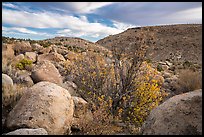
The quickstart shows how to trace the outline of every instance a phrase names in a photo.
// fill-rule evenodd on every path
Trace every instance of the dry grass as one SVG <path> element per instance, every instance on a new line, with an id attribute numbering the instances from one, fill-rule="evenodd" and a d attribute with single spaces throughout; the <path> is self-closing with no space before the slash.
<path id="1" fill-rule="evenodd" d="M 96 110 L 94 110 L 92 114 L 93 114 L 93 121 L 86 121 L 86 119 L 82 120 L 79 124 L 81 128 L 81 131 L 75 134 L 92 135 L 102 135 L 113 134 L 119 130 L 121 130 L 120 128 L 115 126 L 112 124 L 113 118 L 110 114 L 108 114 L 103 108 L 99 108 Z"/>
<path id="2" fill-rule="evenodd" d="M 14 84 L 13 88 L 11 90 L 9 87 L 8 91 L 9 89 L 10 91 L 2 93 L 2 99 L 3 111 L 7 112 L 11 112 L 9 111 L 12 110 L 20 99 L 24 93 L 26 89 L 27 88 L 20 84 Z"/>
<path id="3" fill-rule="evenodd" d="M 183 69 L 185 70 L 181 70 L 181 72 L 179 74 L 178 82 L 176 86 L 176 91 L 180 93 L 183 93 L 196 90 L 199 89 L 203 88 L 202 87 L 202 74 L 200 72 L 196 72 L 192 70 L 188 69 Z"/>

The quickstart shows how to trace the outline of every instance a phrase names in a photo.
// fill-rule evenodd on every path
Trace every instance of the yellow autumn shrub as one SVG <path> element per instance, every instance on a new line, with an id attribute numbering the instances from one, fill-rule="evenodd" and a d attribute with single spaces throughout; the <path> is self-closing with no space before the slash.
<path id="1" fill-rule="evenodd" d="M 134 123 L 135 125 L 140 126 L 144 121 L 152 109 L 159 105 L 159 104 L 167 94 L 161 90 L 161 86 L 164 81 L 163 77 L 159 74 L 161 73 L 151 67 L 151 63 L 143 62 L 139 71 L 136 78 L 132 81 L 133 85 L 129 85 L 134 87 L 132 92 L 123 96 L 119 95 L 117 90 L 113 90 L 117 85 L 115 78 L 114 64 L 109 65 L 107 66 L 105 62 L 103 57 L 97 56 L 96 54 L 92 54 L 92 56 L 87 57 L 77 56 L 73 61 L 71 60 L 67 62 L 67 67 L 69 67 L 70 74 L 74 74 L 74 81 L 78 87 L 78 93 L 85 99 L 89 102 L 96 111 L 98 110 L 103 111 L 103 116 L 101 116 L 101 120 L 103 121 L 105 115 L 115 118 L 112 120 L 124 120 L 128 122 Z M 121 96 L 121 101 L 120 99 L 117 109 L 116 107 L 117 113 L 113 114 L 113 102 L 117 96 L 117 95 Z"/>
<path id="2" fill-rule="evenodd" d="M 159 105 L 159 104 L 167 94 L 163 91 L 161 90 L 161 86 L 164 81 L 163 78 L 157 70 L 153 69 L 150 65 L 145 62 L 144 61 L 140 70 L 140 74 L 138 76 L 134 81 L 135 85 L 136 83 L 136 88 L 134 92 L 132 92 L 132 96 L 133 98 L 131 101 L 130 106 L 128 110 L 128 115 L 127 120 L 128 120 L 137 125 L 140 126 L 144 121 L 149 114 L 152 109 Z"/>

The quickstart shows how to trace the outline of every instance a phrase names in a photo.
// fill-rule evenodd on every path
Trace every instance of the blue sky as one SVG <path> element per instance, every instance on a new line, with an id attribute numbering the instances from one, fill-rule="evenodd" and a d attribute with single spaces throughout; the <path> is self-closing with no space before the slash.
<path id="1" fill-rule="evenodd" d="M 98 40 L 107 36 L 117 34 L 122 32 L 129 28 L 141 26 L 149 26 L 171 24 L 178 24 L 197 23 L 202 24 L 202 2 L 2 2 L 2 35 L 5 36 L 19 38 L 28 38 L 37 40 L 56 37 L 57 36 L 78 37 L 94 42 Z"/>

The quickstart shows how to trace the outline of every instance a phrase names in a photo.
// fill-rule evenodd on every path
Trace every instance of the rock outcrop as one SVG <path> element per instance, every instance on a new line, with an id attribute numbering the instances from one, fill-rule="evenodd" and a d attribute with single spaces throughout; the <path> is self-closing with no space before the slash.
<path id="1" fill-rule="evenodd" d="M 69 134 L 71 130 L 71 127 L 74 110 L 74 105 L 73 100 L 71 96 L 67 90 L 53 83 L 47 82 L 39 82 L 27 90 L 23 95 L 17 104 L 12 110 L 9 114 L 6 121 L 6 127 L 11 130 L 14 130 L 18 128 L 43 128 L 47 131 L 49 135 L 64 134 Z"/>
<path id="2" fill-rule="evenodd" d="M 202 135 L 202 89 L 194 91 L 188 93 L 177 95 L 169 99 L 154 109 L 150 114 L 142 127 L 141 131 L 143 135 Z"/>

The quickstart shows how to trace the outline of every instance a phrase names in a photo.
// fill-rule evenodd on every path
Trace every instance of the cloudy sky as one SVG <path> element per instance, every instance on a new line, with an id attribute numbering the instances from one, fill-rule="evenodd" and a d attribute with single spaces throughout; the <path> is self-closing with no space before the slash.
<path id="1" fill-rule="evenodd" d="M 202 2 L 2 2 L 2 35 L 5 36 L 19 38 L 28 38 L 37 40 L 41 39 L 52 38 L 57 36 L 78 37 L 89 40 L 94 42 L 109 35 L 116 34 L 122 32 L 128 28 L 131 28 L 141 26 L 148 26 L 169 24 L 173 24 L 202 23 Z"/>

